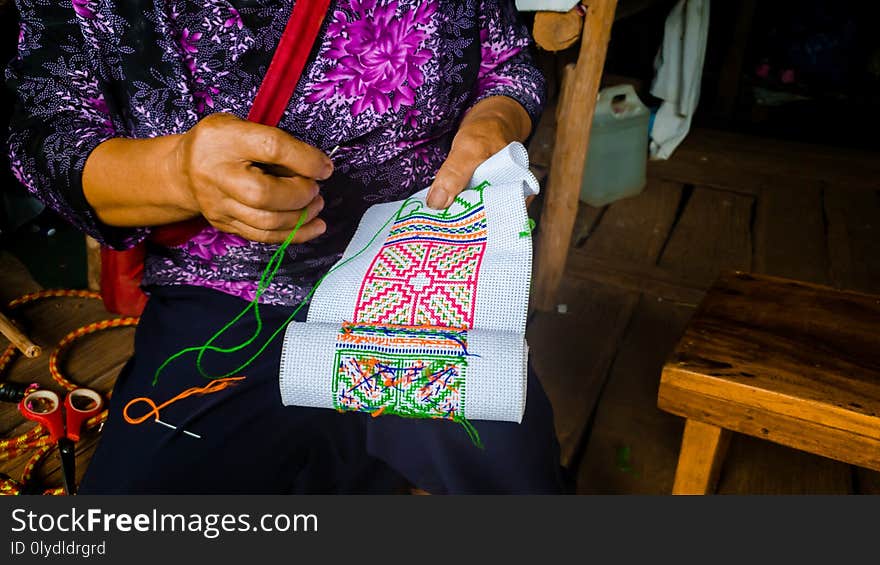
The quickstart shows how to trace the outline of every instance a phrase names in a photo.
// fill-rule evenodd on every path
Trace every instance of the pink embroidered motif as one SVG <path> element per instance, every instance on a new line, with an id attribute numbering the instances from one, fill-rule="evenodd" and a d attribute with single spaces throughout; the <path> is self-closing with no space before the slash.
<path id="1" fill-rule="evenodd" d="M 459 328 L 473 328 L 478 276 L 486 245 L 486 218 L 480 189 L 478 202 L 458 201 L 457 212 L 448 210 L 440 214 L 421 209 L 395 222 L 384 245 L 373 261 L 364 279 L 354 314 L 354 322 L 364 324 L 422 325 Z"/>

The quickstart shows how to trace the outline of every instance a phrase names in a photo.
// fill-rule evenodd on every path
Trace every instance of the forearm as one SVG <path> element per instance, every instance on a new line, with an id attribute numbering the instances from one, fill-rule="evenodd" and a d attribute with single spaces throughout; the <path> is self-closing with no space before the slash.
<path id="1" fill-rule="evenodd" d="M 148 139 L 132 139 L 114 138 L 98 145 L 88 158 L 83 171 L 83 194 L 101 221 L 108 225 L 120 227 L 134 227 L 160 225 L 188 219 L 198 215 L 198 209 L 180 186 L 180 180 L 177 174 L 176 151 L 180 135 L 172 135 Z"/>

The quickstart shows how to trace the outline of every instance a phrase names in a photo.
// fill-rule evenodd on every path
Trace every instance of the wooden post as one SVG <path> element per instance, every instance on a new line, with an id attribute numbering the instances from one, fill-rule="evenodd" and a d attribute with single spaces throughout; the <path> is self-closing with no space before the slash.
<path id="1" fill-rule="evenodd" d="M 98 241 L 89 236 L 85 236 L 87 264 L 87 289 L 100 292 L 101 268 L 101 250 Z"/>
<path id="2" fill-rule="evenodd" d="M 559 119 L 544 205 L 538 228 L 537 248 L 535 255 L 535 295 L 534 307 L 540 310 L 551 310 L 555 305 L 557 292 L 564 271 L 579 203 L 579 196 L 589 142 L 590 130 L 616 8 L 617 0 L 589 0 L 584 4 L 587 10 L 577 65 L 564 77 L 558 113 Z"/>
<path id="3" fill-rule="evenodd" d="M 745 0 L 739 4 L 739 10 L 732 40 L 729 44 L 719 79 L 715 110 L 717 114 L 726 119 L 732 119 L 738 99 L 745 55 L 758 0 Z"/>

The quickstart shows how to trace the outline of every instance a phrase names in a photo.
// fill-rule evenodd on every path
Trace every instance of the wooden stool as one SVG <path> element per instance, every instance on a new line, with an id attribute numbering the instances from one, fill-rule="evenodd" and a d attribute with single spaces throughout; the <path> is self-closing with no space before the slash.
<path id="1" fill-rule="evenodd" d="M 742 273 L 723 274 L 707 294 L 670 359 L 664 366 L 658 397 L 658 407 L 687 419 L 673 489 L 673 494 L 704 494 L 714 492 L 732 430 L 856 465 L 880 471 L 880 296 L 838 291 L 830 288 L 789 280 Z"/>

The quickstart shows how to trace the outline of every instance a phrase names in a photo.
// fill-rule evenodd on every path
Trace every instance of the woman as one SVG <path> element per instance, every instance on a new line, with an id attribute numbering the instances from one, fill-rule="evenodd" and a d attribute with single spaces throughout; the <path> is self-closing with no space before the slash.
<path id="1" fill-rule="evenodd" d="M 72 7 L 32 0 L 18 0 L 22 20 L 19 53 L 6 74 L 19 98 L 9 140 L 14 173 L 31 191 L 87 233 L 109 246 L 127 248 L 145 239 L 154 227 L 202 216 L 210 223 L 183 245 L 164 247 L 151 242 L 143 280 L 150 297 L 135 337 L 135 354 L 118 379 L 103 436 L 80 492 L 375 492 L 393 488 L 399 479 L 430 492 L 556 492 L 559 488 L 556 445 L 549 405 L 535 377 L 530 377 L 527 411 L 522 425 L 475 422 L 487 449 L 479 451 L 453 422 L 402 420 L 282 406 L 277 386 L 280 343 L 274 343 L 247 371 L 247 379 L 229 390 L 175 404 L 162 411 L 162 420 L 177 426 L 177 431 L 150 422 L 134 427 L 121 418 L 122 407 L 132 398 L 147 396 L 162 401 L 204 382 L 192 363 L 177 362 L 152 386 L 153 373 L 162 361 L 182 347 L 202 343 L 254 298 L 262 269 L 305 212 L 306 217 L 277 276 L 260 298 L 265 326 L 277 328 L 340 255 L 365 209 L 375 203 L 402 199 L 431 183 L 428 205 L 444 209 L 464 187 L 478 164 L 513 140 L 525 140 L 542 105 L 543 79 L 529 58 L 527 34 L 509 1 L 338 0 L 331 3 L 309 61 L 277 129 L 244 121 L 290 13 L 291 0 L 110 1 L 72 0 Z M 247 350 L 238 355 L 206 357 L 206 369 L 219 374 L 251 356 Z M 236 344 L 254 332 L 253 322 L 242 321 L 224 338 Z M 179 432 L 198 428 L 201 440 Z"/>

